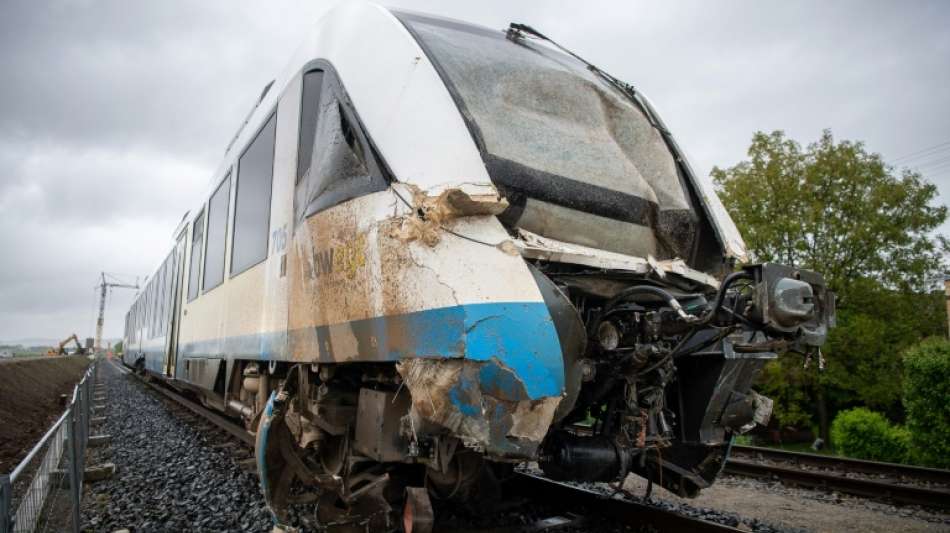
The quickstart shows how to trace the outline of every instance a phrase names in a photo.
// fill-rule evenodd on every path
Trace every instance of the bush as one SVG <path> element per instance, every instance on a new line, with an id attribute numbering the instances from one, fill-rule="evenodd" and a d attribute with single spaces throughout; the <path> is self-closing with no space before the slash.
<path id="1" fill-rule="evenodd" d="M 907 426 L 911 434 L 911 460 L 924 465 L 941 468 L 950 468 L 950 342 L 944 339 L 928 339 L 904 352 L 904 372 L 903 401 L 906 412 Z"/>
<path id="2" fill-rule="evenodd" d="M 855 458 L 899 463 L 907 461 L 910 444 L 910 432 L 904 428 L 893 425 L 881 414 L 862 407 L 839 412 L 831 425 L 831 434 L 833 445 L 838 453 Z"/>

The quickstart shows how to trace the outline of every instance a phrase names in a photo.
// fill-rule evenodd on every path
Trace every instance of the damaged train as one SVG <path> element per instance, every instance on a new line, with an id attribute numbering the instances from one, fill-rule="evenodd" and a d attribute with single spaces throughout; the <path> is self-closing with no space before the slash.
<path id="1" fill-rule="evenodd" d="M 687 497 L 710 485 L 724 465 L 732 437 L 770 419 L 771 401 L 749 388 L 763 365 L 783 352 L 816 353 L 834 321 L 834 296 L 816 272 L 774 264 L 746 264 L 743 240 L 708 183 L 697 175 L 646 96 L 523 24 L 500 30 L 355 1 L 337 7 L 316 24 L 284 73 L 266 87 L 230 144 L 205 198 L 181 220 L 168 255 L 126 315 L 124 362 L 243 422 L 254 437 L 261 489 L 278 522 L 292 503 L 315 497 L 318 517 L 372 516 L 384 522 L 409 503 L 423 509 L 432 499 L 488 502 L 515 464 L 537 461 L 547 476 L 561 480 L 614 481 L 634 472 Z"/>

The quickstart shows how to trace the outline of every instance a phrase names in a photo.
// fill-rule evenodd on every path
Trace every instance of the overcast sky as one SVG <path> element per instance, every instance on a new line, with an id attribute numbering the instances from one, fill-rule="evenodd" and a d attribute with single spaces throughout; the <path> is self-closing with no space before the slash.
<path id="1" fill-rule="evenodd" d="M 93 287 L 102 269 L 132 279 L 150 274 L 167 252 L 174 227 L 205 188 L 225 147 L 264 84 L 276 76 L 316 19 L 337 2 L 303 1 L 263 2 L 208 1 L 194 2 L 43 2 L 2 0 L 0 10 L 0 340 L 93 335 L 96 301 Z M 950 190 L 950 2 L 687 2 L 417 1 L 390 1 L 394 5 L 502 28 L 512 21 L 527 23 L 647 93 L 702 173 L 741 161 L 753 131 L 782 129 L 805 145 L 830 127 L 838 138 L 861 140 L 888 160 L 917 166 L 938 186 L 946 203 Z M 119 337 L 133 291 L 114 290 L 106 317 L 106 337 Z"/>

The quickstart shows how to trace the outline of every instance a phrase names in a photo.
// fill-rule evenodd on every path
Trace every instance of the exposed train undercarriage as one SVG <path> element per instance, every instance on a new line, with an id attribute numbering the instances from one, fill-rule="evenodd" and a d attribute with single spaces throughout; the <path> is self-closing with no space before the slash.
<path id="1" fill-rule="evenodd" d="M 751 266 L 726 277 L 716 292 L 695 292 L 696 284 L 672 274 L 658 280 L 539 261 L 532 269 L 555 322 L 565 355 L 566 392 L 536 440 L 516 437 L 508 420 L 509 434 L 487 438 L 521 442 L 512 447 L 492 446 L 465 437 L 464 419 L 447 419 L 444 399 L 458 393 L 459 375 L 485 370 L 486 366 L 459 360 L 431 361 L 415 375 L 405 361 L 395 364 L 243 364 L 240 379 L 231 380 L 238 400 L 231 400 L 229 410 L 243 414 L 248 428 L 256 432 L 263 490 L 279 521 L 290 504 L 316 501 L 318 517 L 325 523 L 358 523 L 384 527 L 393 519 L 390 511 L 409 504 L 429 508 L 428 496 L 481 507 L 490 506 L 506 474 L 532 454 L 546 475 L 563 481 L 618 481 L 633 472 L 683 496 L 693 496 L 710 485 L 725 463 L 732 436 L 768 422 L 772 401 L 750 389 L 753 379 L 767 361 L 787 351 L 815 353 L 833 319 L 833 294 L 826 291 L 820 275 L 771 264 Z M 482 416 L 490 418 L 493 407 L 516 426 L 544 420 L 544 410 L 522 413 L 514 405 L 499 406 L 506 394 L 482 391 Z"/>

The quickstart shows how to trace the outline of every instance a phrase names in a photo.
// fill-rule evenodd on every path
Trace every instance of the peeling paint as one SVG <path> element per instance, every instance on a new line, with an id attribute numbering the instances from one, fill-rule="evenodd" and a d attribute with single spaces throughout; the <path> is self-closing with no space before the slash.
<path id="1" fill-rule="evenodd" d="M 485 361 L 461 359 L 433 359 L 411 358 L 399 362 L 396 367 L 412 397 L 413 414 L 444 428 L 471 447 L 482 449 L 488 455 L 503 458 L 532 458 L 551 423 L 561 395 L 530 399 L 523 381 L 517 373 L 495 358 Z"/>

